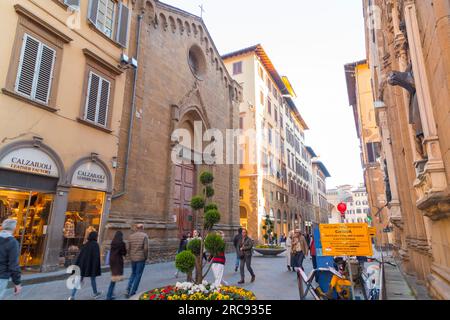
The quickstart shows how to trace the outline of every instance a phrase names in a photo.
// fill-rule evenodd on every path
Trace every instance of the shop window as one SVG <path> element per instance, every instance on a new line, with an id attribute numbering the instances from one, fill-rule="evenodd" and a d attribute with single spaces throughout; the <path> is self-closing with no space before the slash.
<path id="1" fill-rule="evenodd" d="M 45 246 L 46 235 L 53 202 L 53 194 L 39 193 L 41 192 L 0 189 L 0 223 L 7 219 L 12 219 L 17 220 L 17 227 L 13 236 L 19 241 L 20 249 L 19 264 L 27 270 L 32 271 L 35 267 L 38 272 L 42 263 Z"/>
<path id="2" fill-rule="evenodd" d="M 65 220 L 63 232 L 63 244 L 61 258 L 61 262 L 66 266 L 73 264 L 76 257 L 82 245 L 87 242 L 88 235 L 92 232 L 95 231 L 99 232 L 101 225 L 102 216 L 105 197 L 105 193 L 103 192 L 74 188 L 69 191 L 67 209 L 65 215 Z"/>

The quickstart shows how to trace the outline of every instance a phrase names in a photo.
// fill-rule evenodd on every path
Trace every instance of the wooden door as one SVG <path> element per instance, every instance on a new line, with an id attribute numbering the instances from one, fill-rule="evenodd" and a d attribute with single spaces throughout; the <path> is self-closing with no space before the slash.
<path id="1" fill-rule="evenodd" d="M 195 165 L 190 164 L 175 165 L 175 177 L 174 200 L 174 213 L 177 217 L 178 234 L 180 238 L 184 233 L 193 232 L 195 220 L 194 218 L 193 212 L 190 206 L 190 201 L 194 195 L 195 187 Z"/>

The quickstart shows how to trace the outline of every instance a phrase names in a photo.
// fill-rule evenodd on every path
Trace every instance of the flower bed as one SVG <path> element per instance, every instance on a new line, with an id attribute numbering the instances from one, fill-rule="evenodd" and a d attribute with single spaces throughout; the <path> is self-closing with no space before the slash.
<path id="1" fill-rule="evenodd" d="M 139 300 L 214 300 L 256 300 L 256 296 L 251 292 L 240 287 L 224 286 L 217 288 L 215 286 L 204 281 L 202 285 L 197 285 L 188 282 L 182 283 L 178 283 L 174 286 L 169 286 L 152 290 L 144 293 L 141 295 Z"/>

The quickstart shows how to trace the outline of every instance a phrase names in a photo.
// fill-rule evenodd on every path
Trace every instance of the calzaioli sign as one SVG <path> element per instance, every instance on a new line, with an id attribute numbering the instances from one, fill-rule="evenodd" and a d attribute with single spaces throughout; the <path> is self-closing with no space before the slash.
<path id="1" fill-rule="evenodd" d="M 0 160 L 0 168 L 41 175 L 52 177 L 59 177 L 59 172 L 56 164 L 52 158 L 47 154 L 39 149 L 30 147 L 28 148 L 23 148 L 11 151 L 2 158 Z"/>
<path id="2" fill-rule="evenodd" d="M 94 162 L 86 162 L 79 166 L 74 172 L 72 179 L 72 185 L 81 187 L 85 188 L 98 190 L 107 191 L 108 185 L 107 176 L 103 168 Z"/>

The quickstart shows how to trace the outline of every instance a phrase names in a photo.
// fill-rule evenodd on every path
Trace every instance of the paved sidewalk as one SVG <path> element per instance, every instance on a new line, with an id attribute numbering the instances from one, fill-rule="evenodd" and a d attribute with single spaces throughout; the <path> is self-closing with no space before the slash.
<path id="1" fill-rule="evenodd" d="M 256 274 L 256 279 L 255 283 L 247 283 L 241 286 L 252 291 L 256 294 L 258 300 L 298 300 L 298 290 L 295 272 L 287 272 L 286 263 L 286 259 L 284 255 L 274 258 L 268 258 L 255 254 L 252 261 L 253 268 Z M 61 280 L 50 282 L 24 286 L 20 296 L 14 296 L 10 288 L 5 297 L 8 300 L 66 300 L 70 295 L 70 290 L 67 289 L 65 280 Z M 173 285 L 178 281 L 182 282 L 186 279 L 181 273 L 178 279 L 175 278 L 175 267 L 173 262 L 147 265 L 143 275 L 139 290 L 143 291 L 167 285 Z M 224 279 L 231 285 L 236 285 L 240 279 L 239 272 L 234 272 L 235 255 L 231 254 L 227 256 L 227 262 L 225 270 Z M 97 285 L 99 290 L 104 291 L 101 299 L 105 299 L 106 292 L 109 285 L 110 277 L 110 273 L 105 273 L 97 279 Z M 84 286 L 77 294 L 77 300 L 89 300 L 92 293 L 89 279 L 86 279 Z M 127 280 L 118 284 L 115 292 L 119 300 L 122 299 L 127 285 Z M 307 273 L 311 272 L 312 266 L 310 256 L 303 262 Z M 130 268 L 125 268 L 125 274 L 128 278 L 130 274 Z M 209 273 L 207 281 L 213 281 L 212 272 Z M 248 282 L 251 278 L 246 270 L 247 280 Z"/>

